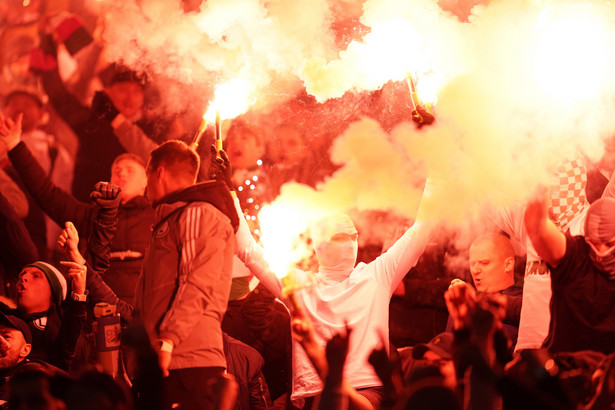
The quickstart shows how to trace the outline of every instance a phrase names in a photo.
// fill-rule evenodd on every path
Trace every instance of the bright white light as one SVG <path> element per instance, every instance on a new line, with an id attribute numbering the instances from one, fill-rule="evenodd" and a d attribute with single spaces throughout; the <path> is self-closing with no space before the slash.
<path id="1" fill-rule="evenodd" d="M 540 16 L 538 26 L 538 36 L 534 53 L 534 62 L 533 71 L 536 84 L 543 93 L 555 99 L 567 98 L 571 100 L 587 99 L 597 94 L 605 79 L 606 56 L 607 52 L 605 39 L 608 34 L 603 20 L 597 11 L 590 6 L 580 4 L 555 10 L 551 8 L 545 9 Z"/>
<path id="2" fill-rule="evenodd" d="M 229 81 L 218 86 L 215 91 L 214 99 L 209 106 L 207 111 L 204 117 L 210 122 L 215 122 L 216 112 L 219 112 L 222 120 L 233 118 L 244 113 L 249 109 L 253 102 L 250 98 L 251 91 L 249 83 L 242 79 L 237 78 Z"/>

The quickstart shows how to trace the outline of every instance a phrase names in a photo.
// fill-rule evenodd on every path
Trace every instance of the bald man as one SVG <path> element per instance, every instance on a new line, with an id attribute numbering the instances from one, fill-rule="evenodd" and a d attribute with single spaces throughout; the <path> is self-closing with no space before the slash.
<path id="1" fill-rule="evenodd" d="M 472 295 L 477 296 L 484 294 L 500 294 L 505 296 L 506 304 L 506 316 L 503 321 L 505 333 L 509 336 L 512 342 L 516 345 L 522 300 L 522 289 L 514 286 L 515 282 L 514 276 L 515 256 L 514 249 L 509 238 L 501 233 L 486 233 L 476 238 L 472 243 L 469 250 L 469 256 L 470 272 L 476 289 L 460 279 L 453 279 L 451 286 L 466 286 Z M 450 316 L 446 331 L 451 331 L 454 327 L 454 321 Z"/>

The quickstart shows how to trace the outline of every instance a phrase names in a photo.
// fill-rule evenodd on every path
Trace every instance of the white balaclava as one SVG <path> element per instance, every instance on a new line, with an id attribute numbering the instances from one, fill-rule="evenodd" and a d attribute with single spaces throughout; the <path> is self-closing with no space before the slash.
<path id="1" fill-rule="evenodd" d="M 352 221 L 348 215 L 344 214 L 333 214 L 320 219 L 313 224 L 311 228 L 311 236 L 313 244 L 319 264 L 318 278 L 326 283 L 337 283 L 347 278 L 352 271 L 356 263 L 358 248 L 357 236 L 357 231 Z"/>
<path id="2" fill-rule="evenodd" d="M 585 223 L 585 239 L 590 248 L 589 255 L 596 268 L 611 280 L 615 280 L 615 246 L 614 246 L 600 253 L 593 244 L 603 244 L 615 241 L 615 199 L 611 198 L 601 198 L 594 202 L 588 210 Z"/>

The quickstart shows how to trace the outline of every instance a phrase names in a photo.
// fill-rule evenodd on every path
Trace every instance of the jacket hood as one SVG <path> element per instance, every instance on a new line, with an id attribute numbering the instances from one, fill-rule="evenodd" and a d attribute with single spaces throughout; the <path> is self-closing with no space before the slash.
<path id="1" fill-rule="evenodd" d="M 164 197 L 159 201 L 151 205 L 155 208 L 163 204 L 172 204 L 178 202 L 192 203 L 193 202 L 206 202 L 211 204 L 228 217 L 235 232 L 237 231 L 239 224 L 239 218 L 234 203 L 233 199 L 228 188 L 224 182 L 216 180 L 212 180 L 196 184 L 187 188 L 170 194 Z"/>

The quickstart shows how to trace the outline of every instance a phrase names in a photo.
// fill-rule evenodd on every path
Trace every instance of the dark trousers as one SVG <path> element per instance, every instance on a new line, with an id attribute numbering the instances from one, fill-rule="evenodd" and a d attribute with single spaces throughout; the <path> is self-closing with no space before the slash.
<path id="1" fill-rule="evenodd" d="M 191 368 L 170 370 L 168 377 L 164 379 L 164 409 L 201 410 L 214 409 L 214 392 L 211 387 L 214 382 L 224 375 L 224 368 L 218 367 L 198 367 L 196 368 Z"/>

